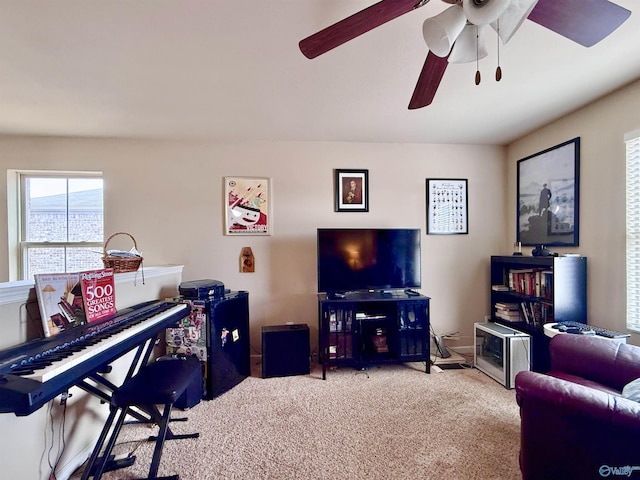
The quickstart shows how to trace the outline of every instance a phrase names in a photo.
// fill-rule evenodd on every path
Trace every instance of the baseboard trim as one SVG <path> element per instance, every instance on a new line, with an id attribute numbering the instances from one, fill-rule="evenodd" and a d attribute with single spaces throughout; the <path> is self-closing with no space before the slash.
<path id="1" fill-rule="evenodd" d="M 97 442 L 99 437 L 96 437 L 94 441 L 91 444 L 87 445 L 75 455 L 64 465 L 60 469 L 56 471 L 56 478 L 60 480 L 68 480 L 87 460 L 91 456 L 94 446 Z"/>

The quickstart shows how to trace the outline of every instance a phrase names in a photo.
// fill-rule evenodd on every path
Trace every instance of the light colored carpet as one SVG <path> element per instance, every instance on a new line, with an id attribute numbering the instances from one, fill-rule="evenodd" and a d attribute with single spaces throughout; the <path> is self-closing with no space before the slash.
<path id="1" fill-rule="evenodd" d="M 186 412 L 175 410 L 173 416 L 188 416 L 189 422 L 172 422 L 171 427 L 175 433 L 200 432 L 200 439 L 166 441 L 160 468 L 160 475 L 180 474 L 182 480 L 222 479 L 255 480 L 325 479 L 370 480 L 407 479 L 438 479 L 457 480 L 518 479 L 519 415 L 514 393 L 475 369 L 445 370 L 441 373 L 424 374 L 424 363 L 375 367 L 365 373 L 345 368 L 328 372 L 327 381 L 322 381 L 320 368 L 314 365 L 311 375 L 261 379 L 258 372 L 218 398 L 203 402 Z M 126 425 L 120 435 L 116 453 L 129 452 L 138 445 L 136 463 L 130 468 L 104 474 L 105 479 L 128 479 L 147 476 L 154 443 L 135 443 L 157 430 L 144 425 Z"/>

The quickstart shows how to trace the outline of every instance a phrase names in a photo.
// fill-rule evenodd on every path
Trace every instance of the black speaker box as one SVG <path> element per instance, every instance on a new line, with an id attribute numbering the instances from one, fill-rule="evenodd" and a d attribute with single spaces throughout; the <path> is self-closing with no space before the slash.
<path id="1" fill-rule="evenodd" d="M 262 327 L 262 378 L 310 374 L 310 345 L 309 330 L 307 324 L 290 324 L 292 325 L 268 326 Z"/>

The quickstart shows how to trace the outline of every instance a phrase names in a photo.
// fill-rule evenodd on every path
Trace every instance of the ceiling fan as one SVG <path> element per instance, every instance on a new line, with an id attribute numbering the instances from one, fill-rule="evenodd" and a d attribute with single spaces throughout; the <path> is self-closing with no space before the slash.
<path id="1" fill-rule="evenodd" d="M 487 54 L 483 41 L 485 32 L 489 25 L 495 30 L 503 43 L 507 43 L 526 18 L 587 48 L 597 43 L 614 31 L 630 16 L 631 12 L 607 0 L 442 0 L 451 5 L 441 13 L 424 21 L 423 34 L 429 50 L 408 107 L 412 109 L 422 108 L 431 104 L 449 63 L 460 63 L 476 61 Z M 406 13 L 423 6 L 431 0 L 383 0 L 346 18 L 298 42 L 301 52 L 308 58 L 312 59 Z M 501 73 L 498 66 L 495 79 L 499 80 Z M 476 75 L 476 83 L 479 83 L 479 71 Z"/>

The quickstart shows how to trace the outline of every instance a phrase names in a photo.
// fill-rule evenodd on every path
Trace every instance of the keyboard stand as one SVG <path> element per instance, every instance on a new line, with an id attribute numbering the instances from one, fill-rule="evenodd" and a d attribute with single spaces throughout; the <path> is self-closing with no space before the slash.
<path id="1" fill-rule="evenodd" d="M 119 387 L 104 377 L 99 373 L 94 373 L 77 383 L 75 386 L 100 399 L 101 403 L 111 404 L 113 394 Z M 142 366 L 147 364 L 153 351 L 157 339 L 153 338 L 143 344 L 136 347 L 136 351 L 126 374 L 123 384 L 129 380 L 139 371 Z M 109 455 L 102 468 L 103 472 L 111 471 L 129 467 L 135 463 L 136 459 L 135 455 L 128 456 L 123 459 L 115 459 L 115 455 Z M 153 413 L 147 412 L 136 406 L 132 405 L 125 414 L 132 416 L 139 423 L 153 423 Z M 95 460 L 100 464 L 103 462 L 102 457 Z M 94 465 L 91 469 L 90 475 L 93 475 Z M 96 385 L 89 383 L 88 380 L 93 381 Z"/>
<path id="2" fill-rule="evenodd" d="M 102 403 L 110 404 L 113 393 L 118 387 L 99 373 L 94 373 L 77 383 L 75 386 L 100 399 Z M 155 343 L 155 338 L 148 340 L 143 344 L 136 347 L 136 351 L 123 381 L 123 383 L 132 377 L 142 366 L 147 364 L 152 353 Z M 151 415 L 145 412 L 141 413 L 138 411 L 130 409 L 128 413 L 138 421 L 144 423 L 148 423 L 152 421 Z M 86 380 L 91 379 L 96 385 L 93 385 Z"/>
<path id="3" fill-rule="evenodd" d="M 159 430 L 157 436 L 152 436 L 147 439 L 156 442 L 149 472 L 148 479 L 173 479 L 178 480 L 178 476 L 162 477 L 157 476 L 165 440 L 195 438 L 199 437 L 199 433 L 187 434 L 174 434 L 168 426 L 172 409 L 175 403 L 185 390 L 194 382 L 201 382 L 201 364 L 195 357 L 188 357 L 183 360 L 153 362 L 141 368 L 136 375 L 128 379 L 113 394 L 109 416 L 82 476 L 82 480 L 86 480 L 91 476 L 98 480 L 109 466 L 108 462 L 112 458 L 111 453 L 130 408 L 135 405 L 148 410 L 154 422 L 158 424 Z M 162 412 L 158 409 L 158 405 L 165 405 Z M 99 456 L 104 448 L 103 456 Z M 107 462 L 103 465 L 105 457 Z"/>

